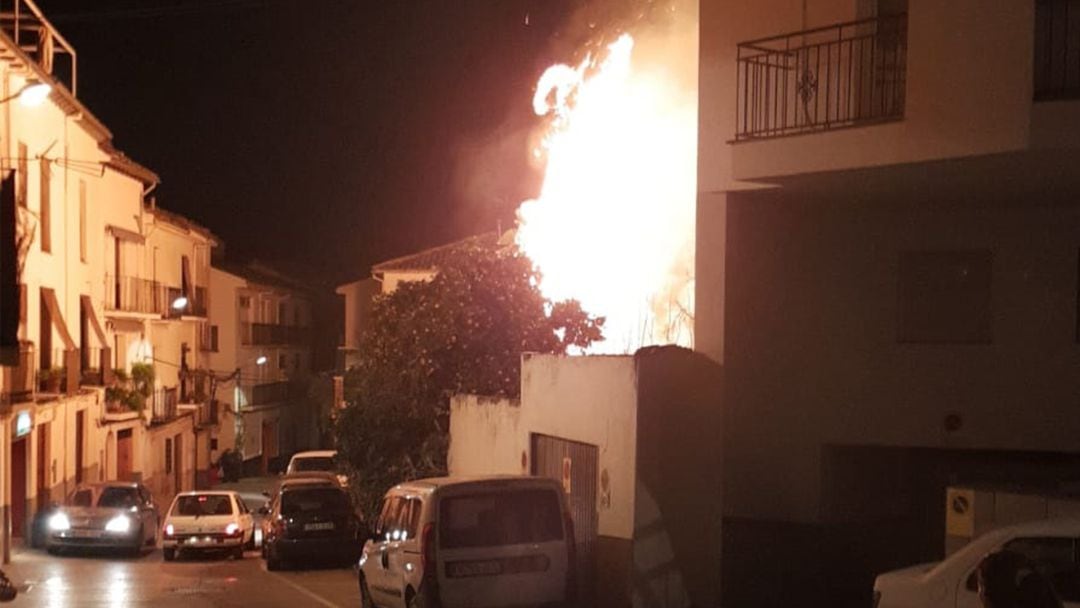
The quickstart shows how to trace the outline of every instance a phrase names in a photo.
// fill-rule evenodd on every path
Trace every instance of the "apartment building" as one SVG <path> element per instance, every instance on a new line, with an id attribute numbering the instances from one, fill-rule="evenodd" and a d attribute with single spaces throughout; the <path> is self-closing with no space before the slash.
<path id="1" fill-rule="evenodd" d="M 1080 390 L 1079 269 L 1080 254 L 1080 4 L 1075 0 L 998 2 L 911 0 L 701 0 L 696 348 L 724 366 L 724 604 L 733 606 L 812 605 L 869 605 L 873 573 L 942 557 L 945 537 L 945 486 L 957 483 L 1019 486 L 1055 494 L 1075 492 L 1080 476 L 1080 421 L 1073 413 Z"/>
<path id="2" fill-rule="evenodd" d="M 196 484 L 197 432 L 210 423 L 194 389 L 184 390 L 200 363 L 182 345 L 195 346 L 199 323 L 205 319 L 209 250 L 216 241 L 210 233 L 144 202 L 160 181 L 157 175 L 114 148 L 109 130 L 76 98 L 77 67 L 74 50 L 32 1 L 19 0 L 17 11 L 0 16 L 0 179 L 2 286 L 0 374 L 0 470 L 11 472 L 0 477 L 0 544 L 7 561 L 13 542 L 28 538 L 34 515 L 51 502 L 62 500 L 78 483 L 118 478 L 146 480 L 161 502 Z M 48 92 L 32 105 L 23 104 L 31 90 Z M 136 391 L 134 375 L 142 380 Z"/>
<path id="3" fill-rule="evenodd" d="M 214 397 L 223 416 L 227 416 L 231 423 L 222 422 L 217 443 L 221 450 L 235 446 L 241 453 L 250 472 L 265 472 L 271 459 L 301 447 L 317 445 L 315 415 L 295 407 L 302 396 L 295 393 L 293 381 L 310 376 L 312 363 L 312 308 L 310 295 L 304 287 L 293 279 L 263 264 L 233 265 L 215 263 L 210 272 L 210 290 L 214 295 L 210 309 L 210 321 L 200 347 L 205 352 L 210 369 L 221 379 Z"/>

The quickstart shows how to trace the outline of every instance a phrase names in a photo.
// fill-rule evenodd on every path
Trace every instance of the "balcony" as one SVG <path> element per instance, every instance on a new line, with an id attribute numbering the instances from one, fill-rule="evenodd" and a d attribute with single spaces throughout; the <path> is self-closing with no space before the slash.
<path id="1" fill-rule="evenodd" d="M 0 367 L 0 405 L 32 401 L 34 396 L 36 385 L 36 359 L 33 343 L 27 342 L 20 342 L 15 366 L 6 366 Z"/>
<path id="2" fill-rule="evenodd" d="M 245 386 L 241 387 L 242 396 L 239 405 L 242 407 L 253 407 L 270 405 L 283 403 L 287 400 L 289 391 L 289 383 L 284 381 L 279 381 Z"/>
<path id="3" fill-rule="evenodd" d="M 81 372 L 81 384 L 85 386 L 107 386 L 112 379 L 111 348 L 88 347 L 80 348 Z"/>
<path id="4" fill-rule="evenodd" d="M 152 395 L 151 418 L 151 423 L 163 423 L 175 419 L 178 415 L 179 392 L 177 387 L 156 389 Z"/>
<path id="5" fill-rule="evenodd" d="M 296 326 L 262 323 L 243 323 L 241 327 L 241 340 L 243 345 L 250 346 L 295 345 L 307 345 L 310 341 L 310 328 Z"/>
<path id="6" fill-rule="evenodd" d="M 41 366 L 37 373 L 38 393 L 56 396 L 63 394 L 70 395 L 76 395 L 82 382 L 81 362 L 82 358 L 80 350 L 76 348 L 70 349 L 54 349 L 47 353 L 50 357 L 47 361 L 42 361 Z"/>
<path id="7" fill-rule="evenodd" d="M 834 25 L 750 41 L 737 44 L 737 76 L 736 141 L 763 139 L 899 120 L 904 117 L 907 49 L 907 15 L 897 15 Z"/>
<path id="8" fill-rule="evenodd" d="M 170 287 L 166 288 L 166 300 L 168 303 L 167 315 L 172 318 L 184 316 L 207 317 L 207 288 L 197 286 L 189 293 L 185 294 L 183 288 Z M 176 307 L 175 303 L 182 297 L 186 298 L 186 304 L 182 307 Z"/>
<path id="9" fill-rule="evenodd" d="M 141 313 L 149 315 L 161 315 L 165 309 L 165 293 L 162 285 L 155 281 L 134 277 L 108 275 L 106 279 L 106 309 L 110 311 L 132 313 Z"/>

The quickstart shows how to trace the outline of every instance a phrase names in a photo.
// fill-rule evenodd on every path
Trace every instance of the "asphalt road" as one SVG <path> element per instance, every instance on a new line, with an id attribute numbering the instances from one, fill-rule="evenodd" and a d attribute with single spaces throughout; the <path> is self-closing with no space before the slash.
<path id="1" fill-rule="evenodd" d="M 42 550 L 25 549 L 16 552 L 4 571 L 20 589 L 20 594 L 9 606 L 53 608 L 78 607 L 204 607 L 238 608 L 267 607 L 296 608 L 302 606 L 333 608 L 359 605 L 359 597 L 352 569 L 312 564 L 293 571 L 267 572 L 259 551 L 249 551 L 242 561 L 221 556 L 189 557 L 165 563 L 160 548 L 134 558 L 106 552 L 81 553 L 75 555 L 51 556 Z M 260 492 L 277 482 L 272 478 L 244 480 L 235 484 L 222 484 L 219 488 L 239 491 L 251 509 L 257 509 L 265 501 Z"/>
<path id="2" fill-rule="evenodd" d="M 258 551 L 248 552 L 243 561 L 217 556 L 196 557 L 165 563 L 159 549 L 135 558 L 100 553 L 55 557 L 40 551 L 27 550 L 17 553 L 5 571 L 13 582 L 21 586 L 19 597 L 9 605 L 31 607 L 151 607 L 160 608 L 176 606 L 250 607 L 257 606 L 292 608 L 303 606 L 343 607 L 357 605 L 359 601 L 354 575 L 350 569 L 320 566 L 285 572 L 267 572 Z"/>

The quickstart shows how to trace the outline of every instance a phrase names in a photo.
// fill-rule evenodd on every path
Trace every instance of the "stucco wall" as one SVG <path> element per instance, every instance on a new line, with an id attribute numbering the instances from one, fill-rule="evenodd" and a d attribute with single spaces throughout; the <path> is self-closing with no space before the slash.
<path id="1" fill-rule="evenodd" d="M 775 193 L 741 194 L 728 213 L 727 344 L 726 502 L 730 514 L 814 522 L 821 506 L 822 446 L 829 444 L 905 446 L 930 448 L 1077 452 L 1080 448 L 1080 421 L 1071 413 L 1080 390 L 1080 351 L 1076 348 L 1077 258 L 1080 211 L 1068 197 L 1056 200 L 1054 192 L 1035 192 L 1023 200 L 994 200 L 989 193 L 962 206 L 950 200 L 888 201 L 884 194 L 871 200 L 851 199 L 849 193 L 825 200 Z M 897 341 L 898 296 L 897 267 L 901 250 L 989 249 L 992 253 L 992 342 L 988 344 L 905 344 Z M 952 412 L 962 417 L 962 428 L 947 433 L 943 418 Z M 1043 206 L 1027 206 L 1026 200 L 1042 200 Z"/>
<path id="2" fill-rule="evenodd" d="M 522 445 L 522 437 L 527 436 L 527 431 L 521 428 L 521 402 L 502 399 L 498 400 L 472 395 L 456 395 L 451 399 L 450 434 L 450 446 L 448 452 L 448 471 L 454 476 L 500 474 L 527 474 L 528 470 L 521 465 L 523 449 L 527 455 L 528 444 Z"/>

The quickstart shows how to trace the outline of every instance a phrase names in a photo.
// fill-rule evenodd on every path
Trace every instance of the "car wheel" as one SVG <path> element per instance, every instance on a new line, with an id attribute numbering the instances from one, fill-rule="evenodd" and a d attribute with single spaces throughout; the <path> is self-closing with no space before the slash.
<path id="1" fill-rule="evenodd" d="M 176 558 L 176 548 L 163 548 L 163 555 L 164 561 L 174 561 Z"/>
<path id="2" fill-rule="evenodd" d="M 245 549 L 243 545 L 239 545 L 232 549 L 232 555 L 234 559 L 239 560 L 244 559 L 244 553 Z"/>
<path id="3" fill-rule="evenodd" d="M 375 608 L 375 605 L 370 595 L 364 576 L 361 574 L 359 577 L 359 588 L 361 599 L 361 608 Z"/>

